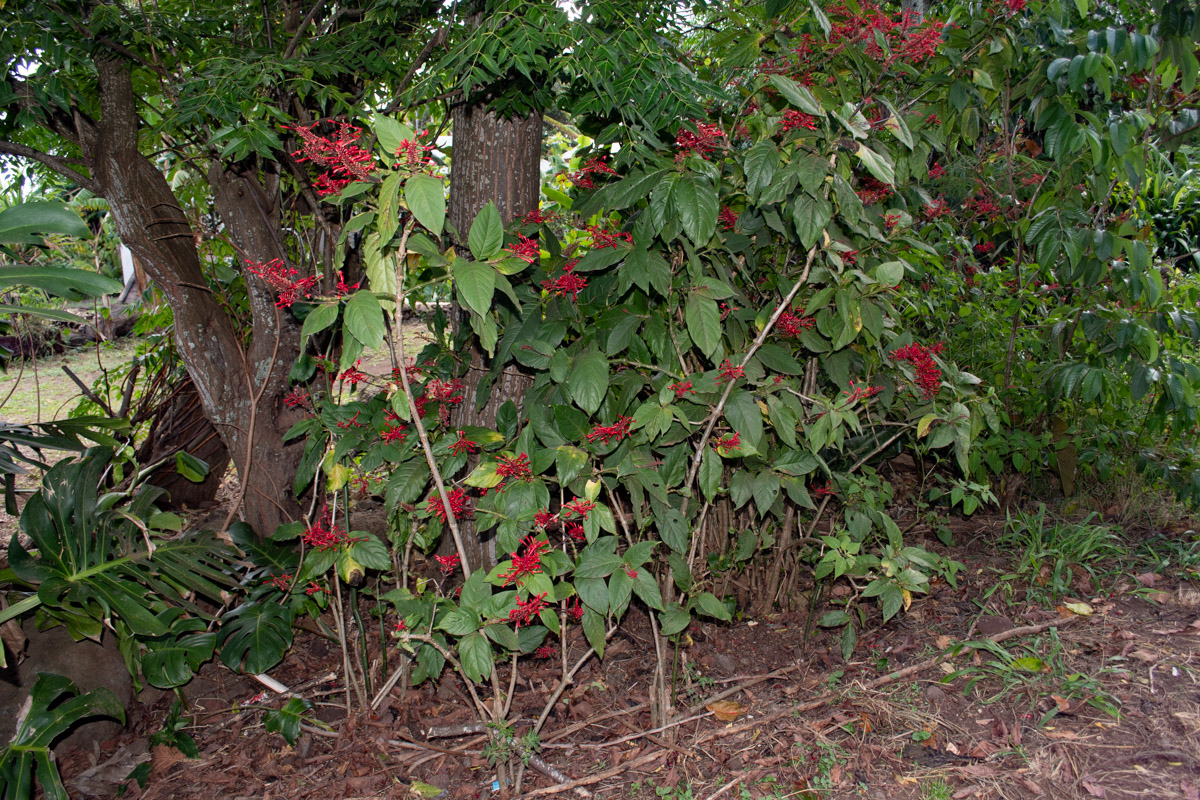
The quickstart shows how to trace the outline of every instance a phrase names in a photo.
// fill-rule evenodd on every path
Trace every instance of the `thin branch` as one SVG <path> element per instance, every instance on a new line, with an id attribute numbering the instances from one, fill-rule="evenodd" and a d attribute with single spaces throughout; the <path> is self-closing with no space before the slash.
<path id="1" fill-rule="evenodd" d="M 392 114 L 401 107 L 401 97 L 415 76 L 416 71 L 428 58 L 434 48 L 445 44 L 447 37 L 447 29 L 443 26 L 428 40 L 395 90 L 396 97 L 384 110 L 383 114 Z"/>
<path id="2" fill-rule="evenodd" d="M 295 53 L 303 36 L 305 31 L 325 4 L 325 0 L 318 0 L 302 20 L 299 25 L 295 33 L 285 49 L 282 57 L 285 59 L 291 58 Z"/>
<path id="3" fill-rule="evenodd" d="M 98 195 L 104 194 L 98 184 L 90 178 L 71 168 L 66 160 L 18 143 L 4 141 L 0 141 L 0 154 L 11 155 L 30 159 L 41 163 L 81 187 Z"/>

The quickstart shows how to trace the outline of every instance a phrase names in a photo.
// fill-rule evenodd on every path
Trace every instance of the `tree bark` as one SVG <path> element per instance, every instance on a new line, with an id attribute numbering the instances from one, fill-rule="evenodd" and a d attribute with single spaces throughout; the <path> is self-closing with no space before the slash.
<path id="1" fill-rule="evenodd" d="M 484 101 L 455 108 L 452 113 L 453 135 L 448 218 L 462 242 L 466 241 L 471 222 L 480 209 L 490 201 L 495 203 L 505 224 L 537 208 L 540 192 L 542 137 L 542 114 L 513 118 L 502 118 L 488 110 Z M 502 372 L 492 380 L 485 354 L 474 345 L 468 352 L 468 368 L 464 378 L 465 400 L 456 410 L 451 422 L 458 427 L 468 425 L 495 428 L 498 408 L 511 399 L 520 410 L 524 394 L 532 384 L 532 379 L 514 369 Z M 488 569 L 496 563 L 495 538 L 486 531 L 477 531 L 471 520 L 463 520 L 462 531 L 471 570 Z M 480 385 L 486 386 L 484 402 L 479 402 Z"/>
<path id="2" fill-rule="evenodd" d="M 295 356 L 298 339 L 275 310 L 262 285 L 250 289 L 256 328 L 249 352 L 244 352 L 233 324 L 209 290 L 197 251 L 195 234 L 162 173 L 139 151 L 139 117 L 128 64 L 119 58 L 97 58 L 101 114 L 93 148 L 84 147 L 93 175 L 112 210 L 118 236 L 133 252 L 173 309 L 178 350 L 197 390 L 204 412 L 217 428 L 246 486 L 243 510 L 246 521 L 261 535 L 269 535 L 280 523 L 299 517 L 299 507 L 290 492 L 291 474 L 278 425 L 287 370 Z M 243 186 L 232 178 L 214 187 L 226 202 L 218 201 L 230 218 L 223 219 L 238 248 L 256 260 L 267 260 L 282 252 L 281 246 L 271 247 L 269 207 L 257 220 L 242 217 L 246 208 L 262 199 L 253 197 L 243 175 Z"/>

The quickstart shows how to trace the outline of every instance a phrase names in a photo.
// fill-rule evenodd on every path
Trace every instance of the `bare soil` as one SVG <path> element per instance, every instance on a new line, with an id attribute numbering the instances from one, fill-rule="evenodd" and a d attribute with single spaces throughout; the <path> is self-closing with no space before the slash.
<path id="1" fill-rule="evenodd" d="M 895 800 L 955 798 L 1200 798 L 1200 594 L 1190 569 L 1145 570 L 1145 561 L 1111 564 L 1099 588 L 1080 578 L 1077 596 L 1048 602 L 1042 575 L 1015 581 L 1011 553 L 997 552 L 995 534 L 1002 520 L 977 520 L 961 527 L 951 555 L 968 566 L 955 588 L 941 581 L 888 624 L 870 617 L 849 661 L 842 661 L 839 634 L 811 626 L 839 597 L 814 603 L 808 610 L 725 624 L 694 622 L 673 654 L 675 722 L 654 731 L 647 704 L 655 651 L 647 617 L 633 610 L 604 655 L 581 670 L 542 730 L 540 757 L 561 774 L 554 780 L 529 767 L 510 796 L 589 796 L 600 798 L 889 798 Z M 463 686 L 447 672 L 438 684 L 393 691 L 375 714 L 346 716 L 347 688 L 340 680 L 343 659 L 336 643 L 307 633 L 271 676 L 316 704 L 315 714 L 329 729 L 309 726 L 293 747 L 263 727 L 263 711 L 286 702 L 253 678 L 210 665 L 185 689 L 200 757 L 191 761 L 164 744 L 147 751 L 146 738 L 161 728 L 173 697 L 161 695 L 132 710 L 132 727 L 97 753 L 67 752 L 59 759 L 68 785 L 87 785 L 95 795 L 152 798 L 477 798 L 494 796 L 495 771 L 483 756 L 485 735 L 429 736 L 476 722 Z M 527 731 L 561 675 L 561 660 L 529 657 L 521 660 L 510 713 L 518 737 Z M 376 687 L 399 662 L 391 642 L 386 670 L 378 659 L 372 671 Z M 145 787 L 123 778 L 136 762 L 152 765 Z M 567 634 L 568 661 L 587 649 L 577 626 Z M 1156 532 L 1127 533 L 1131 553 Z M 371 658 L 382 655 L 375 633 Z"/>

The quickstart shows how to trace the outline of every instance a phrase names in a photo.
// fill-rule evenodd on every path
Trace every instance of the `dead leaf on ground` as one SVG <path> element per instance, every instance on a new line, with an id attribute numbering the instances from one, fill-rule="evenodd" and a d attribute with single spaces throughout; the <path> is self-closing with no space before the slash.
<path id="1" fill-rule="evenodd" d="M 749 710 L 749 707 L 741 703 L 730 700 L 721 700 L 706 704 L 705 708 L 711 712 L 719 720 L 725 722 L 730 722 L 734 721 Z"/>
<path id="2" fill-rule="evenodd" d="M 1153 587 L 1160 578 L 1160 576 L 1152 572 L 1146 572 L 1135 575 L 1135 579 L 1142 585 L 1148 587 Z"/>
<path id="3" fill-rule="evenodd" d="M 947 635 L 940 635 L 936 637 L 935 642 L 936 647 L 940 650 L 944 650 L 951 646 L 954 640 L 953 638 Z"/>
<path id="4" fill-rule="evenodd" d="M 1159 591 L 1154 591 L 1152 592 L 1148 592 L 1145 596 L 1146 600 L 1162 605 L 1172 601 L 1172 595 L 1168 593 Z"/>
<path id="5" fill-rule="evenodd" d="M 1047 729 L 1042 730 L 1043 735 L 1050 739 L 1069 740 L 1079 739 L 1078 732 L 1067 730 Z"/>
<path id="6" fill-rule="evenodd" d="M 1051 694 L 1051 696 L 1059 712 L 1067 712 L 1071 709 L 1071 704 L 1069 700 L 1059 695 Z"/>
<path id="7" fill-rule="evenodd" d="M 1158 660 L 1158 656 L 1142 648 L 1136 648 L 1127 655 L 1132 658 L 1136 659 L 1145 663 L 1153 663 Z"/>
<path id="8" fill-rule="evenodd" d="M 1098 798 L 1105 798 L 1105 788 L 1089 779 L 1085 778 L 1080 783 L 1090 796 Z"/>
<path id="9" fill-rule="evenodd" d="M 1180 787 L 1184 797 L 1184 800 L 1200 800 L 1200 790 L 1190 780 L 1186 780 L 1181 781 Z"/>

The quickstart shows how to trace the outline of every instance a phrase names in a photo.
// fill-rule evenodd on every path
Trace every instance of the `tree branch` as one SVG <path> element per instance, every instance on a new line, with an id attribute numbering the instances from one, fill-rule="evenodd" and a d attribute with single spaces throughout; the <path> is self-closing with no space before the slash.
<path id="1" fill-rule="evenodd" d="M 96 182 L 68 166 L 66 160 L 21 144 L 5 141 L 0 141 L 0 154 L 16 156 L 36 161 L 46 166 L 79 186 L 99 195 L 103 193 Z"/>
<path id="2" fill-rule="evenodd" d="M 325 0 L 318 0 L 301 21 L 297 28 L 295 33 L 285 49 L 283 56 L 284 59 L 291 58 L 295 53 L 307 27 L 311 24 L 321 9 L 325 4 Z"/>
<path id="3" fill-rule="evenodd" d="M 442 27 L 428 40 L 395 90 L 396 98 L 384 110 L 384 114 L 393 114 L 401 105 L 401 97 L 413 79 L 417 70 L 428 59 L 434 48 L 445 44 L 448 35 L 446 28 Z"/>

